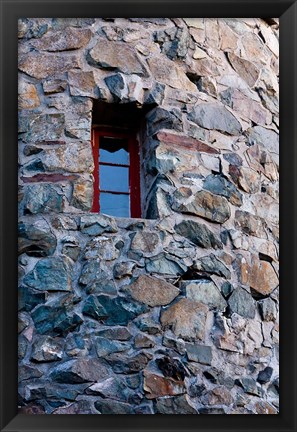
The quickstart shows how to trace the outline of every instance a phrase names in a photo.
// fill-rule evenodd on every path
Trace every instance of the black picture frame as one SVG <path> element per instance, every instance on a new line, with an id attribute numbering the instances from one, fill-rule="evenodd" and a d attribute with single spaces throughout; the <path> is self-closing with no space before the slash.
<path id="1" fill-rule="evenodd" d="M 33 0 L 0 0 L 1 34 L 1 84 L 0 203 L 1 254 L 0 259 L 1 292 L 0 305 L 1 328 L 0 431 L 107 431 L 111 432 L 122 431 L 210 431 L 263 431 L 292 432 L 297 430 L 296 371 L 296 344 L 297 314 L 296 257 L 297 235 L 296 222 L 297 190 L 296 186 L 297 158 L 296 143 L 297 117 L 297 73 L 297 2 L 284 0 L 221 0 L 189 1 L 161 0 L 108 1 L 90 0 L 53 0 L 49 1 Z M 174 415 L 112 415 L 17 415 L 17 140 L 17 19 L 23 17 L 58 17 L 106 17 L 110 16 L 129 17 L 234 17 L 280 17 L 280 27 L 280 187 L 281 258 L 280 273 L 281 343 L 280 366 L 280 415 L 210 415 L 206 416 Z"/>

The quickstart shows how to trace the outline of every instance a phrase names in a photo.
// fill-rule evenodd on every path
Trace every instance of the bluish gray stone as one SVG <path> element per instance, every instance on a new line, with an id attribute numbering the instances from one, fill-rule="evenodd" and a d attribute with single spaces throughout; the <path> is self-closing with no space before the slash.
<path id="1" fill-rule="evenodd" d="M 48 223 L 43 220 L 33 222 L 29 223 L 29 222 L 20 221 L 18 228 L 18 244 L 19 254 L 25 253 L 30 256 L 42 257 L 49 256 L 53 254 L 56 248 L 57 242 L 55 235 L 51 231 Z"/>
<path id="2" fill-rule="evenodd" d="M 189 403 L 185 395 L 180 396 L 161 398 L 156 399 L 156 413 L 159 414 L 197 414 L 197 412 Z"/>
<path id="3" fill-rule="evenodd" d="M 30 311 L 36 307 L 38 305 L 40 305 L 46 302 L 46 298 L 47 296 L 46 292 L 37 292 L 29 288 L 24 286 L 20 286 L 18 290 L 18 310 L 21 311 Z"/>
<path id="4" fill-rule="evenodd" d="M 123 298 L 119 297 L 113 298 L 103 295 L 95 296 L 93 295 L 88 297 L 83 309 L 83 313 L 90 316 L 95 319 L 102 321 L 107 325 L 127 325 L 129 321 L 133 320 L 136 316 L 141 314 L 147 311 L 148 307 L 146 305 L 137 303 L 131 299 Z"/>
<path id="5" fill-rule="evenodd" d="M 203 271 L 207 273 L 213 274 L 230 279 L 231 275 L 230 270 L 213 254 L 209 254 L 211 255 L 200 258 L 196 261 L 195 266 L 194 266 L 196 270 Z"/>
<path id="6" fill-rule="evenodd" d="M 41 183 L 37 184 L 26 185 L 24 196 L 24 212 L 30 214 L 45 213 L 54 212 L 59 213 L 63 211 L 63 194 L 58 192 L 58 189 L 49 184 Z"/>
<path id="7" fill-rule="evenodd" d="M 189 119 L 200 126 L 204 128 L 212 130 L 213 129 L 233 135 L 240 135 L 242 131 L 241 125 L 234 115 L 223 106 L 218 104 L 208 103 L 203 103 L 198 105 L 191 111 L 189 115 Z"/>
<path id="8" fill-rule="evenodd" d="M 198 280 L 183 281 L 181 284 L 181 289 L 186 291 L 186 297 L 188 298 L 207 305 L 210 309 L 214 309 L 220 311 L 225 311 L 227 304 L 221 293 L 214 283 L 210 280 L 206 279 L 200 279 Z"/>
<path id="9" fill-rule="evenodd" d="M 69 291 L 72 289 L 71 280 L 72 272 L 73 270 L 71 262 L 68 257 L 51 257 L 49 258 L 41 259 L 37 263 L 32 271 L 26 275 L 23 281 L 28 286 L 41 291 Z"/>
<path id="10" fill-rule="evenodd" d="M 62 338 L 53 338 L 50 336 L 40 336 L 34 342 L 32 347 L 31 360 L 38 362 L 45 362 L 61 360 L 63 356 L 63 350 L 64 342 Z"/>
<path id="11" fill-rule="evenodd" d="M 121 352 L 126 351 L 130 349 L 130 345 L 124 343 L 112 341 L 108 339 L 106 339 L 102 337 L 96 337 L 94 344 L 98 357 L 103 357 L 103 358 L 110 354 L 117 352 Z"/>
<path id="12" fill-rule="evenodd" d="M 114 372 L 116 373 L 123 374 L 121 373 L 127 374 L 139 372 L 144 369 L 147 364 L 152 357 L 152 355 L 146 352 L 141 352 L 137 353 L 133 353 L 130 357 L 123 353 L 117 353 L 111 354 L 106 358 L 107 362 L 111 365 Z"/>
<path id="13" fill-rule="evenodd" d="M 242 206 L 242 195 L 237 189 L 234 184 L 227 180 L 224 176 L 211 174 L 211 175 L 207 176 L 203 184 L 203 188 L 213 193 L 213 194 L 220 195 L 225 197 L 229 200 L 231 204 L 238 206 Z"/>
<path id="14" fill-rule="evenodd" d="M 200 345 L 194 344 L 186 343 L 186 349 L 187 355 L 189 360 L 203 364 L 207 365 L 211 365 L 212 359 L 212 351 L 211 346 Z"/>
<path id="15" fill-rule="evenodd" d="M 55 141 L 60 139 L 62 135 L 64 127 L 65 122 L 65 118 L 64 114 L 60 113 L 55 113 L 53 114 L 40 114 L 36 115 L 34 119 L 27 125 L 26 133 L 22 135 L 22 140 L 29 143 L 35 142 L 50 141 Z"/>
<path id="16" fill-rule="evenodd" d="M 220 250 L 223 246 L 221 242 L 211 231 L 206 225 L 190 220 L 184 220 L 175 226 L 175 231 L 182 236 L 185 237 L 197 245 L 204 248 L 212 248 L 216 249 L 220 248 Z"/>
<path id="17" fill-rule="evenodd" d="M 58 335 L 64 335 L 73 330 L 82 323 L 81 317 L 72 311 L 67 309 L 65 306 L 54 306 L 43 305 L 34 309 L 31 315 L 36 329 L 37 333 L 41 334 Z"/>
<path id="18" fill-rule="evenodd" d="M 148 127 L 148 135 L 152 136 L 162 129 L 172 129 L 179 132 L 183 131 L 183 126 L 182 115 L 181 111 L 176 108 L 172 108 L 170 111 L 159 107 L 148 113 L 146 118 Z"/>
<path id="19" fill-rule="evenodd" d="M 100 215 L 96 215 L 87 215 L 81 216 L 80 220 L 80 224 L 79 228 L 83 234 L 88 234 L 91 236 L 96 236 L 101 234 L 105 232 L 112 233 L 117 233 L 118 229 L 114 219 L 111 217 Z"/>
<path id="20" fill-rule="evenodd" d="M 175 275 L 181 275 L 185 273 L 187 269 L 187 267 L 179 260 L 168 259 L 164 254 L 161 254 L 156 257 L 149 259 L 146 260 L 146 271 L 150 273 L 168 274 Z"/>
<path id="21" fill-rule="evenodd" d="M 256 307 L 256 303 L 252 297 L 251 294 L 242 288 L 236 288 L 233 292 L 228 300 L 228 303 L 232 313 L 234 312 L 244 317 L 245 318 L 249 318 L 253 319 L 255 316 Z"/>
<path id="22" fill-rule="evenodd" d="M 122 402 L 108 399 L 104 399 L 100 398 L 95 403 L 95 408 L 102 414 L 135 414 L 135 410 L 133 406 Z"/>
<path id="23" fill-rule="evenodd" d="M 273 372 L 273 368 L 268 366 L 261 371 L 260 371 L 258 375 L 257 380 L 260 384 L 265 384 L 269 382 L 272 376 Z"/>
<path id="24" fill-rule="evenodd" d="M 250 377 L 242 377 L 244 378 L 237 379 L 236 378 L 235 383 L 243 388 L 245 393 L 251 394 L 256 396 L 263 397 L 263 393 L 264 395 L 262 388 L 257 384 L 256 380 Z"/>
<path id="25" fill-rule="evenodd" d="M 102 381 L 110 376 L 110 370 L 107 364 L 104 360 L 100 359 L 92 358 L 78 358 L 80 359 L 70 360 L 65 362 L 54 368 L 50 375 L 51 379 L 59 383 L 72 384 L 77 384 L 89 382 L 93 382 Z"/>

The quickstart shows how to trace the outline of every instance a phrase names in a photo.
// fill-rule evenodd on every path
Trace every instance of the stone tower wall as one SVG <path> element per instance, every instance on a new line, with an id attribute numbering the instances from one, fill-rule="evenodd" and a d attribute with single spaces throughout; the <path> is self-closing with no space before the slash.
<path id="1" fill-rule="evenodd" d="M 93 19 L 24 19 L 19 21 L 19 387 L 21 411 L 26 413 L 163 414 L 274 414 L 278 412 L 278 90 L 278 21 L 274 19 Z M 141 163 L 141 219 L 116 218 L 90 213 L 93 197 L 93 158 L 91 144 L 92 123 L 100 123 L 100 116 L 95 117 L 96 106 L 135 106 L 142 118 L 137 130 Z"/>

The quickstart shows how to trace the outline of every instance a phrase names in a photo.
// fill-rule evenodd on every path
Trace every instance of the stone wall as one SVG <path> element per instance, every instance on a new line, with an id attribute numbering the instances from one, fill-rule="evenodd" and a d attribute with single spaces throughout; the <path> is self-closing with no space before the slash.
<path id="1" fill-rule="evenodd" d="M 278 19 L 93 19 L 24 19 L 19 21 L 19 362 L 19 402 L 21 413 L 70 414 L 277 414 L 278 408 Z M 97 104 L 132 106 L 142 114 L 138 133 L 141 161 L 142 219 L 115 218 L 90 212 L 93 196 L 91 133 L 92 123 L 100 123 L 100 117 L 94 118 Z"/>

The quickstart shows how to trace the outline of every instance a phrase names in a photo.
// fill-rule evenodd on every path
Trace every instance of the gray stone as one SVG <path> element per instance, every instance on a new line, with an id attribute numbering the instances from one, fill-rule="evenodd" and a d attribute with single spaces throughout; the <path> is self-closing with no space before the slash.
<path id="1" fill-rule="evenodd" d="M 186 395 L 182 395 L 182 396 L 171 397 L 165 398 L 160 398 L 156 400 L 156 413 L 163 414 L 197 414 L 197 412 L 195 408 L 188 402 L 188 399 Z"/>
<path id="2" fill-rule="evenodd" d="M 42 53 L 33 51 L 22 55 L 19 58 L 19 69 L 29 75 L 33 77 L 38 79 L 42 79 L 66 72 L 71 69 L 80 68 L 80 62 L 79 57 L 75 54 L 68 54 L 66 57 L 64 53 Z"/>
<path id="3" fill-rule="evenodd" d="M 64 204 L 63 203 L 63 194 L 59 193 L 57 189 L 49 184 L 37 184 L 27 185 L 25 190 L 24 197 L 24 209 L 25 213 L 34 214 L 54 212 L 62 212 Z"/>
<path id="4" fill-rule="evenodd" d="M 201 400 L 203 404 L 210 405 L 231 405 L 233 402 L 233 398 L 228 390 L 222 386 L 218 386 L 220 387 L 216 387 L 208 392 L 204 395 L 203 395 Z"/>
<path id="5" fill-rule="evenodd" d="M 24 142 L 30 143 L 46 141 L 55 141 L 59 140 L 62 136 L 65 123 L 65 119 L 64 114 L 60 113 L 56 113 L 52 114 L 43 114 L 35 115 L 31 120 L 28 118 L 29 123 L 27 127 L 26 133 L 22 134 L 21 137 Z"/>
<path id="6" fill-rule="evenodd" d="M 106 339 L 102 337 L 96 337 L 95 342 L 95 347 L 98 357 L 105 357 L 112 353 L 126 351 L 130 349 L 130 346 L 126 343 L 112 341 L 108 339 Z"/>
<path id="7" fill-rule="evenodd" d="M 42 362 L 61 360 L 63 356 L 63 346 L 64 344 L 63 339 L 57 338 L 53 338 L 49 336 L 41 336 L 33 343 L 31 358 L 33 361 Z"/>
<path id="8" fill-rule="evenodd" d="M 158 273 L 162 275 L 180 275 L 184 274 L 187 269 L 188 268 L 184 265 L 183 265 L 181 261 L 167 258 L 164 254 L 161 254 L 151 259 L 147 259 L 146 262 L 146 268 L 147 272 L 152 273 Z"/>
<path id="9" fill-rule="evenodd" d="M 231 283 L 229 282 L 224 282 L 221 287 L 221 291 L 224 297 L 227 298 L 228 298 L 233 291 L 234 288 L 233 287 Z"/>
<path id="10" fill-rule="evenodd" d="M 134 267 L 136 266 L 135 262 L 129 261 L 126 262 L 116 263 L 114 267 L 114 276 L 116 279 L 120 279 L 125 276 L 132 276 Z"/>
<path id="11" fill-rule="evenodd" d="M 231 279 L 231 274 L 229 269 L 213 254 L 208 255 L 210 256 L 205 256 L 201 258 L 200 258 L 195 262 L 194 267 L 196 270 L 212 274 L 223 277 L 227 279 Z"/>
<path id="12" fill-rule="evenodd" d="M 135 251 L 141 252 L 145 257 L 147 254 L 151 254 L 157 251 L 159 246 L 160 246 L 160 238 L 158 233 L 153 231 L 145 230 L 141 231 L 136 232 L 131 242 L 130 250 Z"/>
<path id="13" fill-rule="evenodd" d="M 246 318 L 251 318 L 252 320 L 255 316 L 256 304 L 254 300 L 251 295 L 245 290 L 241 288 L 236 288 L 233 292 L 228 300 L 229 308 L 230 306 L 231 311 L 236 313 Z"/>
<path id="14" fill-rule="evenodd" d="M 88 60 L 91 64 L 104 69 L 114 70 L 114 69 L 127 74 L 135 74 L 147 76 L 147 72 L 143 64 L 134 50 L 128 45 L 124 43 L 118 42 L 108 41 L 105 39 L 99 39 L 95 46 L 89 51 L 89 56 Z"/>
<path id="15" fill-rule="evenodd" d="M 79 72 L 69 71 L 68 74 L 70 93 L 73 96 L 81 96 L 96 97 L 96 83 L 94 77 L 93 71 L 84 72 L 80 71 Z"/>
<path id="16" fill-rule="evenodd" d="M 237 228 L 241 228 L 241 229 L 244 233 L 248 235 L 252 235 L 261 238 L 266 238 L 265 225 L 266 225 L 265 220 L 248 212 L 239 210 L 236 210 L 235 215 L 235 227 Z"/>
<path id="17" fill-rule="evenodd" d="M 47 295 L 46 292 L 39 292 L 32 290 L 29 288 L 24 286 L 20 286 L 18 290 L 18 310 L 21 311 L 26 311 L 28 312 L 35 308 L 38 305 L 40 305 L 46 302 Z"/>
<path id="18" fill-rule="evenodd" d="M 85 400 L 80 400 L 77 402 L 75 402 L 65 406 L 56 409 L 50 414 L 57 414 L 55 415 L 64 414 L 96 414 L 95 410 L 92 406 L 91 403 Z"/>
<path id="19" fill-rule="evenodd" d="M 87 260 L 99 258 L 101 260 L 111 261 L 119 257 L 120 251 L 117 245 L 117 239 L 103 236 L 99 236 L 101 237 L 96 237 L 91 240 L 86 246 L 84 255 Z"/>
<path id="20" fill-rule="evenodd" d="M 45 36 L 32 42 L 32 45 L 36 48 L 40 50 L 48 51 L 52 52 L 57 51 L 63 51 L 77 49 L 81 48 L 87 45 L 91 37 L 92 33 L 90 29 L 80 29 L 72 27 L 67 27 L 62 31 L 57 31 L 49 33 Z"/>
<path id="21" fill-rule="evenodd" d="M 145 335 L 139 334 L 138 334 L 135 336 L 134 345 L 136 349 L 147 348 L 151 348 L 155 346 L 155 342 L 151 339 Z"/>
<path id="22" fill-rule="evenodd" d="M 190 220 L 184 220 L 175 226 L 175 231 L 182 236 L 185 237 L 192 242 L 201 247 L 206 248 L 222 249 L 223 246 L 219 238 L 215 236 L 212 232 L 206 225 Z"/>
<path id="23" fill-rule="evenodd" d="M 135 373 L 140 371 L 144 369 L 147 364 L 152 357 L 152 355 L 148 353 L 144 352 L 134 353 L 132 355 L 128 356 L 124 354 L 120 353 L 110 354 L 106 359 L 111 366 L 114 372 L 120 374 L 124 373 L 125 374 Z"/>
<path id="24" fill-rule="evenodd" d="M 260 384 L 264 384 L 268 383 L 271 379 L 273 372 L 273 368 L 268 366 L 261 371 L 260 371 L 258 375 L 257 380 Z"/>
<path id="25" fill-rule="evenodd" d="M 207 365 L 211 365 L 212 359 L 212 351 L 211 346 L 200 345 L 187 343 L 185 344 L 187 355 L 189 360 L 203 364 Z"/>
<path id="26" fill-rule="evenodd" d="M 242 194 L 238 191 L 234 185 L 221 175 L 216 175 L 212 174 L 207 176 L 203 184 L 203 188 L 217 195 L 224 196 L 229 200 L 231 204 L 238 206 L 242 206 Z"/>
<path id="27" fill-rule="evenodd" d="M 165 129 L 172 129 L 176 131 L 183 132 L 183 124 L 182 115 L 181 111 L 176 108 L 173 108 L 169 110 L 160 107 L 156 107 L 153 111 L 149 112 L 146 118 L 148 126 L 148 132 L 151 136 L 155 134 L 160 130 Z"/>
<path id="28" fill-rule="evenodd" d="M 171 87 L 195 93 L 197 89 L 196 85 L 189 79 L 183 69 L 175 62 L 170 60 L 163 56 L 151 56 L 148 60 L 148 65 L 151 72 L 156 81 L 165 84 L 169 85 Z"/>
<path id="29" fill-rule="evenodd" d="M 242 166 L 242 162 L 243 162 L 241 157 L 236 153 L 225 153 L 224 155 L 223 153 L 223 158 L 227 161 L 232 165 L 234 165 L 238 167 Z"/>
<path id="30" fill-rule="evenodd" d="M 113 328 L 108 328 L 95 333 L 99 336 L 110 339 L 115 340 L 126 341 L 131 339 L 132 337 L 131 333 L 130 333 L 126 327 L 111 327 Z"/>
<path id="31" fill-rule="evenodd" d="M 229 54 L 228 52 L 228 58 L 235 71 L 239 74 L 239 76 L 245 80 L 250 87 L 253 87 L 258 79 L 260 72 L 260 71 L 257 66 L 256 66 L 251 62 L 245 59 L 241 58 L 230 52 Z"/>
<path id="32" fill-rule="evenodd" d="M 218 289 L 212 281 L 200 279 L 201 280 L 196 280 L 186 281 L 182 282 L 182 289 L 186 289 L 186 297 L 192 300 L 202 303 L 206 305 L 211 309 L 215 309 L 219 311 L 224 311 L 228 305 Z"/>
<path id="33" fill-rule="evenodd" d="M 105 232 L 110 233 L 116 233 L 118 230 L 115 221 L 112 217 L 101 215 L 85 215 L 80 217 L 80 229 L 83 234 L 87 234 L 93 236 L 99 235 Z"/>
<path id="34" fill-rule="evenodd" d="M 99 383 L 95 383 L 87 389 L 86 393 L 90 395 L 100 396 L 104 398 L 109 398 L 114 400 L 118 400 L 123 402 L 127 402 L 129 398 L 129 389 L 127 392 L 127 386 L 125 380 L 115 377 L 111 377 Z"/>
<path id="35" fill-rule="evenodd" d="M 265 321 L 273 321 L 276 319 L 277 315 L 277 311 L 275 303 L 270 297 L 267 298 L 258 302 L 262 318 Z"/>
<path id="36" fill-rule="evenodd" d="M 161 314 L 160 320 L 163 328 L 166 329 L 171 328 L 175 335 L 186 340 L 196 339 L 203 340 L 205 335 L 205 328 L 208 309 L 206 306 L 193 300 L 182 298 L 182 299 L 170 306 L 164 311 Z"/>
<path id="37" fill-rule="evenodd" d="M 18 246 L 19 254 L 25 253 L 30 256 L 41 257 L 49 256 L 53 254 L 56 248 L 57 242 L 55 235 L 51 231 L 49 224 L 44 220 L 39 220 L 29 223 L 25 221 L 20 221 L 18 229 Z"/>
<path id="38" fill-rule="evenodd" d="M 194 195 L 192 199 L 188 200 L 184 203 L 174 201 L 172 205 L 173 210 L 183 213 L 196 215 L 204 218 L 211 221 L 219 223 L 223 223 L 230 218 L 231 213 L 227 198 L 215 195 L 207 191 L 201 190 Z"/>
<path id="39" fill-rule="evenodd" d="M 262 397 L 263 395 L 263 391 L 259 385 L 258 386 L 256 380 L 250 377 L 242 377 L 244 378 L 237 379 L 235 382 L 236 384 L 241 386 L 244 390 L 245 393 L 251 394 L 253 395 Z"/>
<path id="40" fill-rule="evenodd" d="M 146 304 L 152 307 L 159 306 L 163 306 L 171 303 L 174 299 L 179 293 L 179 289 L 173 285 L 163 280 L 153 277 L 145 275 L 142 275 L 127 288 L 133 299 Z"/>
<path id="41" fill-rule="evenodd" d="M 164 84 L 163 84 L 156 82 L 155 83 L 152 89 L 150 89 L 147 93 L 147 95 L 145 95 L 144 104 L 151 105 L 161 105 L 162 102 L 164 98 L 165 88 Z"/>
<path id="42" fill-rule="evenodd" d="M 43 374 L 36 366 L 32 367 L 27 365 L 19 365 L 18 370 L 18 382 L 20 382 L 26 380 L 30 380 L 36 378 L 40 378 Z"/>
<path id="43" fill-rule="evenodd" d="M 157 318 L 151 315 L 147 315 L 149 316 L 141 316 L 134 320 L 134 322 L 139 329 L 144 332 L 146 332 L 151 335 L 157 335 L 161 333 L 161 327 Z"/>
<path id="44" fill-rule="evenodd" d="M 135 414 L 135 408 L 131 405 L 118 401 L 99 398 L 101 399 L 96 400 L 95 404 L 95 408 L 102 414 Z"/>
<path id="45" fill-rule="evenodd" d="M 25 276 L 24 281 L 25 284 L 37 290 L 44 291 L 70 291 L 72 288 L 71 282 L 72 270 L 72 265 L 70 260 L 66 257 L 52 257 L 39 260 L 33 270 Z"/>
<path id="46" fill-rule="evenodd" d="M 189 119 L 200 126 L 207 129 L 213 129 L 233 135 L 240 135 L 242 130 L 241 125 L 234 115 L 223 106 L 218 104 L 209 103 L 207 104 L 200 104 L 195 107 L 193 111 L 191 111 L 189 115 Z"/>
<path id="47" fill-rule="evenodd" d="M 55 306 L 41 305 L 34 309 L 31 315 L 36 329 L 37 333 L 42 334 L 47 334 L 55 336 L 58 335 L 64 335 L 73 330 L 82 323 L 81 317 L 69 309 L 64 306 Z"/>
<path id="48" fill-rule="evenodd" d="M 261 145 L 266 149 L 273 154 L 278 154 L 279 152 L 279 138 L 278 134 L 274 131 L 269 129 L 267 129 L 261 126 L 255 126 L 255 127 L 248 129 L 246 133 L 250 145 L 260 144 Z"/>
<path id="49" fill-rule="evenodd" d="M 91 317 L 100 321 L 104 321 L 105 325 L 127 325 L 129 321 L 134 319 L 138 315 L 147 311 L 147 307 L 135 303 L 125 298 L 111 298 L 107 296 L 103 295 L 98 296 L 90 295 L 86 300 L 83 309 L 83 313 Z"/>
<path id="50" fill-rule="evenodd" d="M 81 358 L 82 359 L 70 360 L 65 362 L 53 369 L 50 375 L 53 381 L 60 383 L 73 384 L 77 384 L 91 382 L 96 382 L 108 378 L 110 371 L 108 367 L 106 362 L 102 359 L 90 358 L 85 359 Z"/>
<path id="51" fill-rule="evenodd" d="M 61 78 L 49 77 L 48 79 L 44 80 L 43 85 L 42 83 L 44 93 L 47 95 L 51 94 L 64 92 L 67 86 L 67 82 L 65 79 Z"/>

